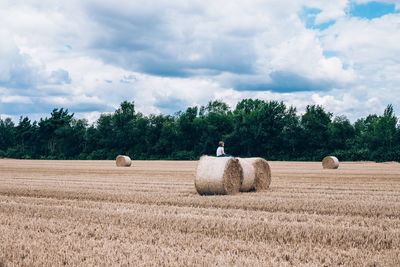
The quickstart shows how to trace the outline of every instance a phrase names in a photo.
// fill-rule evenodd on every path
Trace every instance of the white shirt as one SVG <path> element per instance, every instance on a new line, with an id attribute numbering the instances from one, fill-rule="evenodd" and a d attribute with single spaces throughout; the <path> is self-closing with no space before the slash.
<path id="1" fill-rule="evenodd" d="M 224 147 L 221 147 L 221 146 L 217 148 L 216 155 L 217 157 L 225 154 L 224 151 Z"/>

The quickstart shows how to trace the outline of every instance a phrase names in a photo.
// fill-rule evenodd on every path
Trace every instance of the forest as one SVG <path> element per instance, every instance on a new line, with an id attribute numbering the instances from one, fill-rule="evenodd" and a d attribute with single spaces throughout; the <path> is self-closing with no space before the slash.
<path id="1" fill-rule="evenodd" d="M 54 109 L 49 116 L 33 122 L 27 117 L 20 117 L 19 122 L 15 123 L 9 118 L 0 118 L 0 158 L 38 159 L 114 159 L 119 154 L 125 154 L 134 159 L 178 159 L 183 160 L 198 159 L 202 154 L 214 155 L 219 141 L 225 141 L 225 152 L 235 156 L 247 157 L 256 156 L 272 160 L 320 161 L 325 155 L 334 155 L 343 161 L 400 161 L 400 127 L 392 105 L 388 105 L 381 115 L 373 114 L 357 119 L 353 124 L 344 116 L 336 116 L 317 105 L 308 105 L 304 113 L 299 114 L 295 107 L 286 105 L 282 102 L 253 99 L 244 99 L 237 103 L 236 108 L 231 108 L 221 100 L 210 101 L 207 105 L 190 107 L 173 115 L 155 114 L 145 115 L 135 110 L 135 102 L 124 101 L 113 113 L 103 113 L 95 123 L 91 124 L 85 119 L 77 119 L 68 109 L 60 108 Z"/>

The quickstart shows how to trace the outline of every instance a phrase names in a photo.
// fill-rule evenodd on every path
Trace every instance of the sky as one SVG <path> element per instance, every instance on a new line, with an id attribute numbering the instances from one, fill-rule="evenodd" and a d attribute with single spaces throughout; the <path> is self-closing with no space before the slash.
<path id="1" fill-rule="evenodd" d="M 234 108 L 237 102 L 245 98 L 282 101 L 297 108 L 301 114 L 307 105 L 317 104 L 336 115 L 345 115 L 352 121 L 370 114 L 382 114 L 387 104 L 393 104 L 396 114 L 400 116 L 400 0 L 262 0 L 237 1 L 227 0 L 165 0 L 151 1 L 145 0 L 87 1 L 73 0 L 1 0 L 0 5 L 0 118 L 10 117 L 17 121 L 20 116 L 27 116 L 32 119 L 49 116 L 53 108 L 66 108 L 76 116 L 94 122 L 101 113 L 113 112 L 123 100 L 135 102 L 136 110 L 146 114 L 173 114 L 190 106 L 205 105 L 211 100 L 223 100 Z"/>

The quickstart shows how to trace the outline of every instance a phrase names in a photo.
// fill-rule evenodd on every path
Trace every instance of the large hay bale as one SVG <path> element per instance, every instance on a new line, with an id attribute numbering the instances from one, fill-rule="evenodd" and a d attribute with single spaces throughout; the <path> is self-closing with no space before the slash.
<path id="1" fill-rule="evenodd" d="M 255 173 L 255 169 L 253 165 L 254 164 L 252 164 L 244 158 L 238 158 L 238 159 L 243 171 L 243 178 L 240 180 L 242 181 L 241 184 L 240 191 L 244 192 L 248 192 L 249 191 L 254 190 Z"/>
<path id="2" fill-rule="evenodd" d="M 322 161 L 323 170 L 324 169 L 337 169 L 339 166 L 339 161 L 336 157 L 332 156 L 326 156 Z"/>
<path id="3" fill-rule="evenodd" d="M 218 157 L 202 156 L 198 162 L 197 171 L 195 179 L 195 187 L 198 193 L 202 195 L 228 195 L 238 193 L 240 189 L 241 181 L 243 175 L 243 171 L 240 165 L 238 160 L 232 157 Z"/>
<path id="4" fill-rule="evenodd" d="M 122 155 L 118 155 L 116 158 L 116 166 L 119 167 L 130 167 L 131 165 L 131 161 L 130 157 Z"/>
<path id="5" fill-rule="evenodd" d="M 268 163 L 265 159 L 261 158 L 240 158 L 239 161 L 243 169 L 243 178 L 242 182 L 241 191 L 249 191 L 254 190 L 259 191 L 268 189 L 270 185 L 271 181 L 271 171 L 270 167 Z"/>

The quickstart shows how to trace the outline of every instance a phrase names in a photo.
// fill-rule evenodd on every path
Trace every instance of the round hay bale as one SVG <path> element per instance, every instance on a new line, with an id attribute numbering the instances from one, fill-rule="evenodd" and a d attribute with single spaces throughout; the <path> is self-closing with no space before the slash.
<path id="1" fill-rule="evenodd" d="M 240 191 L 245 192 L 246 192 L 256 189 L 254 188 L 255 178 L 255 169 L 252 163 L 251 163 L 244 158 L 237 158 L 243 170 L 243 175 Z"/>
<path id="2" fill-rule="evenodd" d="M 240 165 L 238 160 L 232 157 L 216 157 L 202 156 L 198 163 L 196 175 L 195 180 L 195 187 L 198 193 L 202 195 L 229 195 L 234 194 L 239 192 L 241 183 L 241 179 L 243 176 L 243 171 Z"/>
<path id="3" fill-rule="evenodd" d="M 254 169 L 254 182 L 252 187 L 251 190 L 254 190 L 259 191 L 268 189 L 271 183 L 271 169 L 268 163 L 265 159 L 257 157 L 253 158 L 245 158 L 244 160 L 252 165 Z M 242 179 L 246 181 L 246 178 Z"/>
<path id="4" fill-rule="evenodd" d="M 332 156 L 326 156 L 322 161 L 323 170 L 324 169 L 337 169 L 339 166 L 339 161 L 336 157 Z"/>
<path id="5" fill-rule="evenodd" d="M 131 165 L 131 161 L 130 157 L 122 155 L 118 155 L 116 158 L 116 166 L 119 167 L 130 167 Z"/>

